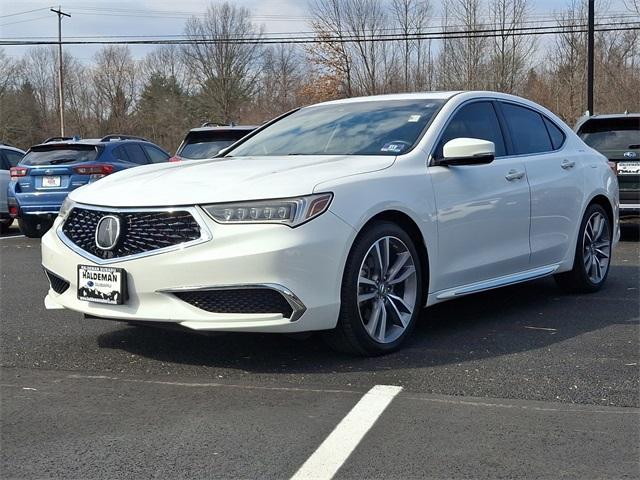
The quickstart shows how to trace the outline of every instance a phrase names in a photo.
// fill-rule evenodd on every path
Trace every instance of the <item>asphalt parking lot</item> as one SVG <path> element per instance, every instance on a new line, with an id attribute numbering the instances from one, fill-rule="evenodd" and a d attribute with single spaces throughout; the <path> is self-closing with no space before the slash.
<path id="1" fill-rule="evenodd" d="M 637 228 L 627 228 L 615 255 L 608 282 L 601 292 L 591 295 L 569 295 L 561 292 L 550 278 L 445 303 L 427 310 L 404 350 L 382 358 L 353 358 L 331 352 L 317 337 L 303 338 L 248 334 L 202 335 L 129 326 L 109 321 L 88 320 L 72 312 L 44 310 L 43 299 L 48 286 L 40 267 L 39 241 L 13 234 L 0 238 L 1 348 L 1 449 L 3 478 L 266 478 L 308 478 L 321 474 L 342 454 L 336 478 L 640 478 L 640 351 L 640 247 Z M 366 434 L 352 448 L 338 442 L 322 454 L 322 448 L 357 403 L 377 384 L 401 387 Z"/>

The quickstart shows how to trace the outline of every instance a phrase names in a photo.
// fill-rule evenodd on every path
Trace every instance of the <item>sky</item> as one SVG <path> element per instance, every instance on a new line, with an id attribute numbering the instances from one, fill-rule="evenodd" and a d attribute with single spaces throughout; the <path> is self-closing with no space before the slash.
<path id="1" fill-rule="evenodd" d="M 210 2 L 218 4 L 221 0 L 127 0 L 58 0 L 61 8 L 73 16 L 63 19 L 63 36 L 67 38 L 96 35 L 178 35 L 183 33 L 184 23 L 190 15 L 202 15 Z M 57 37 L 57 16 L 48 9 L 53 6 L 50 0 L 0 0 L 0 39 L 20 37 Z M 264 25 L 266 33 L 295 32 L 310 32 L 308 0 L 228 0 L 232 3 L 246 7 L 250 10 L 254 23 Z M 549 15 L 563 9 L 569 0 L 530 0 L 534 15 Z M 99 46 L 66 46 L 69 52 L 84 63 L 89 63 Z M 19 46 L 5 46 L 5 53 L 14 58 L 20 58 L 29 47 Z M 605 13 L 624 12 L 623 0 L 607 0 L 609 5 Z M 144 56 L 153 46 L 131 46 L 131 53 L 138 58 Z M 437 14 L 441 1 L 430 0 Z"/>

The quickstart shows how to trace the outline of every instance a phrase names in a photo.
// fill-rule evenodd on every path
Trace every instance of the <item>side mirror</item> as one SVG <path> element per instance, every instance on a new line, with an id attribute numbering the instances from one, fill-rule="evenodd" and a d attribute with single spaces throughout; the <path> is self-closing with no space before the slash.
<path id="1" fill-rule="evenodd" d="M 442 165 L 446 166 L 487 164 L 492 162 L 495 158 L 495 146 L 493 142 L 480 139 L 470 138 L 456 138 L 446 143 L 443 148 L 443 159 L 438 160 L 438 165 Z"/>

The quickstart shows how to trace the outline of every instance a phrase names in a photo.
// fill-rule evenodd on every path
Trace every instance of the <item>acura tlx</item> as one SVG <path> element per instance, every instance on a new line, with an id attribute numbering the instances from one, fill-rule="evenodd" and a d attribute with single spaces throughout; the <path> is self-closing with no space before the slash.
<path id="1" fill-rule="evenodd" d="M 613 248 L 618 239 L 618 183 L 604 156 L 589 147 L 552 112 L 526 99 L 492 92 L 436 92 L 355 98 L 328 102 L 295 110 L 264 125 L 213 159 L 176 164 L 156 164 L 116 173 L 72 192 L 42 242 L 42 263 L 51 286 L 44 302 L 48 309 L 67 308 L 92 317 L 136 323 L 175 324 L 191 330 L 295 333 L 320 330 L 332 347 L 358 355 L 378 355 L 398 348 L 414 327 L 423 307 L 476 292 L 552 275 L 565 290 L 590 293 L 601 288 L 607 277 Z"/>

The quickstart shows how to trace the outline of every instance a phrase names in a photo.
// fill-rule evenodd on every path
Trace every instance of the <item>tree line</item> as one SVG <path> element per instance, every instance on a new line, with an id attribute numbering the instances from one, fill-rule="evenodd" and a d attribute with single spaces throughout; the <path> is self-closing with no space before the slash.
<path id="1" fill-rule="evenodd" d="M 544 105 L 571 124 L 584 112 L 586 93 L 586 0 L 569 0 L 553 22 L 559 28 L 554 35 L 535 34 L 532 6 L 530 0 L 442 0 L 437 11 L 431 0 L 308 0 L 315 42 L 304 44 L 259 42 L 265 37 L 264 28 L 252 22 L 250 10 L 230 3 L 210 4 L 204 17 L 191 17 L 183 28 L 189 44 L 160 46 L 140 59 L 135 59 L 127 45 L 105 45 L 87 65 L 66 51 L 64 58 L 66 132 L 86 138 L 113 132 L 145 136 L 173 153 L 187 130 L 205 122 L 258 124 L 298 106 L 336 98 L 410 91 L 484 89 L 519 94 Z M 31 47 L 19 60 L 10 59 L 0 48 L 0 141 L 25 148 L 59 132 L 57 84 L 57 54 L 54 47 Z M 640 111 L 640 30 L 596 31 L 595 80 L 595 111 L 600 112 Z M 639 0 L 626 0 L 628 11 L 640 15 Z M 597 12 L 608 12 L 606 1 L 597 2 Z M 608 19 L 609 24 L 623 24 L 626 18 Z M 443 33 L 438 36 L 423 34 L 436 31 Z"/>

